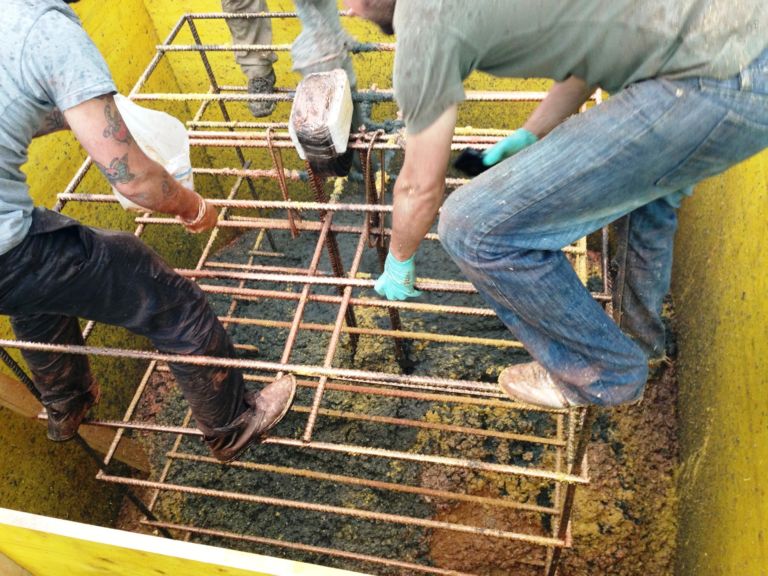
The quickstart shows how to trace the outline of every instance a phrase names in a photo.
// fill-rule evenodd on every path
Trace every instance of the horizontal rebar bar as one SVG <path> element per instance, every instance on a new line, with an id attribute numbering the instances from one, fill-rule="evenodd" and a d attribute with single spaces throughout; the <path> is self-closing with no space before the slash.
<path id="1" fill-rule="evenodd" d="M 385 205 L 373 205 L 354 203 L 330 203 L 276 200 L 260 200 L 220 199 L 212 198 L 206 200 L 212 205 L 218 208 L 237 208 L 258 210 L 271 209 L 289 209 L 298 211 L 351 212 L 367 213 L 376 212 L 390 213 L 393 207 Z M 116 197 L 111 194 L 63 193 L 58 195 L 62 200 L 114 204 L 118 202 Z M 218 224 L 224 226 L 226 220 Z M 181 224 L 176 219 L 176 224 Z"/>
<path id="2" fill-rule="evenodd" d="M 546 446 L 565 446 L 565 442 L 549 438 L 506 432 L 439 423 L 419 420 L 372 415 L 353 412 L 321 408 L 318 414 L 331 418 L 352 420 L 397 426 L 419 428 L 444 432 L 481 436 L 524 443 L 540 444 Z M 298 413 L 306 413 L 310 407 L 302 406 L 293 406 L 292 410 Z"/>
<path id="3" fill-rule="evenodd" d="M 219 19 L 223 20 L 232 19 L 273 19 L 271 18 L 283 19 L 298 18 L 298 14 L 293 11 L 279 11 L 271 12 L 268 11 L 264 12 L 198 12 L 186 13 L 183 17 L 193 20 Z M 339 11 L 339 16 L 347 16 L 350 14 L 346 11 Z"/>
<path id="4" fill-rule="evenodd" d="M 333 452 L 343 452 L 360 456 L 369 456 L 417 462 L 424 462 L 452 467 L 464 468 L 481 471 L 515 475 L 525 477 L 576 485 L 589 483 L 587 477 L 539 469 L 506 464 L 498 464 L 489 462 L 428 454 L 407 452 L 355 445 L 338 444 L 314 441 L 306 443 L 300 440 L 293 440 L 285 438 L 267 438 L 264 443 L 291 446 L 298 448 L 313 448 Z"/>
<path id="5" fill-rule="evenodd" d="M 502 498 L 495 498 L 433 489 L 417 486 L 387 482 L 337 474 L 328 473 L 311 470 L 240 461 L 236 461 L 229 464 L 235 468 L 264 472 L 275 474 L 300 477 L 313 480 L 358 486 L 380 490 L 405 493 L 449 501 L 462 501 L 489 507 L 502 507 L 551 516 L 558 516 L 560 511 L 553 507 L 548 507 L 512 501 Z M 208 456 L 203 456 L 174 451 L 166 454 L 171 458 L 214 465 L 220 465 L 220 461 Z"/>
<path id="6" fill-rule="evenodd" d="M 443 343 L 477 345 L 500 348 L 510 348 L 523 349 L 523 345 L 519 341 L 465 336 L 425 332 L 371 328 L 360 328 L 344 326 L 341 333 L 382 337 Z M 286 321 L 233 317 L 220 317 L 220 321 L 238 325 L 244 325 L 257 326 L 266 328 L 287 329 L 291 328 L 291 323 Z M 333 325 L 304 322 L 299 325 L 300 330 L 320 332 L 331 332 L 335 329 Z"/>
<path id="7" fill-rule="evenodd" d="M 109 475 L 99 473 L 100 480 L 122 485 L 157 489 L 179 493 L 272 506 L 291 508 L 312 512 L 353 517 L 365 520 L 407 525 L 439 530 L 447 530 L 455 532 L 522 542 L 542 546 L 563 547 L 567 544 L 562 540 L 548 537 L 490 528 L 471 526 L 450 522 L 412 517 L 395 514 L 350 508 L 339 506 L 249 494 L 237 493 L 229 491 L 210 489 Z"/>
<path id="8" fill-rule="evenodd" d="M 369 298 L 353 298 L 351 303 L 371 307 L 395 308 L 420 312 L 438 313 L 495 317 L 496 315 L 491 309 L 461 306 L 439 305 L 415 302 L 397 301 L 391 301 Z M 201 288 L 208 292 L 233 295 L 245 299 L 259 300 L 266 299 L 291 300 L 295 299 L 294 293 L 245 288 L 233 288 L 224 286 L 200 284 Z M 309 296 L 310 300 L 327 303 L 332 303 L 334 296 L 314 294 Z M 600 293 L 591 293 L 592 297 L 599 302 L 610 301 L 611 295 Z M 421 285 L 430 285 L 434 286 L 437 281 L 427 280 Z M 462 293 L 471 293 L 470 290 Z"/>
<path id="9" fill-rule="evenodd" d="M 266 147 L 271 134 L 272 143 L 283 142 L 293 142 L 290 133 L 286 130 L 279 132 L 273 130 L 257 131 L 238 131 L 234 132 L 230 130 L 223 131 L 207 130 L 188 130 L 189 138 L 210 139 L 235 140 L 239 139 L 253 141 L 264 141 Z M 504 135 L 470 134 L 453 135 L 452 142 L 456 143 L 479 144 L 493 144 L 498 143 Z M 349 136 L 351 142 L 356 143 L 363 142 L 370 144 L 370 141 L 366 142 L 365 138 L 386 142 L 392 138 L 369 136 L 368 134 L 354 133 Z"/>
<path id="10" fill-rule="evenodd" d="M 419 564 L 330 548 L 267 538 L 263 537 L 186 525 L 152 521 L 142 521 L 142 524 L 156 528 L 162 528 L 238 541 L 247 542 L 312 553 L 321 555 L 325 555 L 392 567 L 442 576 L 477 576 L 473 574 L 454 570 L 437 568 Z M 512 561 L 517 564 L 540 567 L 545 563 L 522 559 Z"/>
<path id="11" fill-rule="evenodd" d="M 289 52 L 293 44 L 174 44 L 157 44 L 156 49 L 160 53 L 177 52 L 237 52 L 241 51 L 256 52 L 262 51 L 279 52 Z M 362 43 L 359 42 L 351 44 L 348 49 L 354 54 L 376 52 L 394 52 L 395 47 L 395 43 Z"/>
<path id="12" fill-rule="evenodd" d="M 380 372 L 339 368 L 328 368 L 314 365 L 281 363 L 247 359 L 237 359 L 195 355 L 181 355 L 130 349 L 56 344 L 0 339 L 0 347 L 14 348 L 24 350 L 145 360 L 156 360 L 173 363 L 211 367 L 215 366 L 220 367 L 259 370 L 270 372 L 289 372 L 297 375 L 310 376 L 327 376 L 343 379 L 374 380 L 383 385 L 409 384 L 430 389 L 468 394 L 497 393 L 497 386 L 484 382 L 421 376 L 409 376 Z M 510 408 L 515 409 L 537 410 L 542 412 L 563 413 L 563 410 L 541 408 L 510 402 Z"/>
<path id="13" fill-rule="evenodd" d="M 248 148 L 266 148 L 264 141 L 258 140 L 233 138 L 227 139 L 205 138 L 191 138 L 189 142 L 192 147 L 220 147 L 229 148 L 233 147 Z M 453 142 L 450 146 L 451 151 L 460 151 L 470 147 L 481 149 L 485 149 L 489 148 L 494 144 L 491 142 L 479 142 L 466 141 L 462 142 Z M 374 150 L 384 150 L 401 151 L 403 146 L 399 143 L 390 141 L 384 142 L 376 142 L 374 146 Z M 288 141 L 278 141 L 271 144 L 272 148 L 281 149 L 295 149 L 294 143 Z M 368 146 L 361 142 L 350 141 L 347 148 L 354 150 L 365 150 Z"/>
<path id="14" fill-rule="evenodd" d="M 245 264 L 238 264 L 225 262 L 211 261 L 207 261 L 204 265 L 210 268 L 218 268 L 228 270 L 233 270 L 251 272 L 260 272 L 284 274 L 291 274 L 308 275 L 312 272 L 306 268 L 301 268 L 274 266 L 267 265 Z M 318 270 L 313 273 L 318 276 L 323 276 L 328 277 L 332 275 L 329 272 Z"/>
<path id="15" fill-rule="evenodd" d="M 360 288 L 372 288 L 375 282 L 371 279 L 335 277 L 304 276 L 297 274 L 271 274 L 256 272 L 245 272 L 205 270 L 200 271 L 184 269 L 174 269 L 179 275 L 187 277 L 204 278 L 226 280 L 241 280 L 280 283 L 320 285 L 337 287 L 342 286 L 348 286 Z M 449 280 L 424 279 L 417 279 L 415 285 L 419 289 L 426 292 L 433 291 L 467 294 L 473 294 L 477 292 L 472 283 Z"/>
<path id="16" fill-rule="evenodd" d="M 352 384 L 346 384 L 331 380 L 327 386 L 332 390 L 359 394 L 398 398 L 405 398 L 420 401 L 467 405 L 509 409 L 509 401 L 506 396 L 500 393 L 498 398 L 490 397 L 474 397 L 458 396 L 441 393 L 419 392 L 411 390 L 387 387 L 364 386 Z M 271 382 L 273 378 L 252 374 L 247 374 L 243 377 L 248 381 L 267 383 Z M 299 378 L 297 382 L 300 387 L 317 387 L 316 382 Z M 169 371 L 168 366 L 162 366 L 157 369 Z"/>
<path id="17" fill-rule="evenodd" d="M 235 102 L 267 101 L 274 102 L 291 102 L 295 93 L 290 91 L 261 94 L 243 93 L 245 94 L 225 93 L 142 93 L 135 95 L 134 100 L 139 101 L 193 101 L 212 102 L 216 101 Z M 476 91 L 468 90 L 465 101 L 470 102 L 539 102 L 546 97 L 547 92 L 498 92 Z M 378 90 L 360 90 L 352 94 L 353 101 L 358 102 L 385 103 L 394 101 L 394 94 L 393 90 L 376 89 Z"/>
<path id="18" fill-rule="evenodd" d="M 360 298 L 351 298 L 350 303 L 356 306 L 372 308 L 396 308 L 401 311 L 420 312 L 432 314 L 449 314 L 495 318 L 496 314 L 491 308 L 446 305 L 404 301 L 387 301 L 376 298 Z M 203 291 L 214 294 L 235 296 L 239 300 L 249 301 L 276 300 L 298 300 L 300 295 L 295 292 L 249 288 L 238 288 L 216 285 L 198 284 Z M 339 303 L 341 297 L 333 295 L 310 294 L 309 301 L 325 304 L 335 305 Z"/>
<path id="19" fill-rule="evenodd" d="M 519 466 L 421 453 L 405 452 L 374 447 L 324 442 L 298 440 L 275 436 L 266 438 L 262 443 L 287 446 L 304 450 L 311 449 L 360 456 L 366 456 L 434 464 L 454 468 L 463 468 L 494 473 L 510 474 L 558 483 L 575 484 L 588 484 L 588 479 L 584 477 L 542 469 Z M 190 436 L 202 437 L 202 432 L 197 429 L 178 426 L 160 425 L 147 422 L 131 422 L 100 420 L 90 420 L 88 424 L 110 428 L 121 428 L 145 432 L 182 434 Z M 40 414 L 39 418 L 46 420 L 45 414 Z"/>

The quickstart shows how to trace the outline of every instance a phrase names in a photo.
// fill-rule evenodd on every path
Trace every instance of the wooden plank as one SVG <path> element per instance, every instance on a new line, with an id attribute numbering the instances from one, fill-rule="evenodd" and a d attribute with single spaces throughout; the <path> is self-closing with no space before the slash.
<path id="1" fill-rule="evenodd" d="M 4 576 L 33 576 L 28 572 L 5 555 L 0 552 L 0 573 Z"/>
<path id="2" fill-rule="evenodd" d="M 45 425 L 44 421 L 38 419 L 37 415 L 43 410 L 42 406 L 29 391 L 24 384 L 3 374 L 0 374 L 0 405 L 24 417 L 33 419 Z M 138 442 L 130 438 L 124 438 L 120 443 L 114 457 L 118 460 L 140 471 L 148 472 L 150 468 L 148 458 L 144 450 Z M 105 454 L 109 448 L 116 431 L 101 427 L 84 424 L 79 429 L 80 434 L 87 443 L 98 452 Z"/>
<path id="3" fill-rule="evenodd" d="M 26 568 L 33 576 L 57 576 L 66 575 L 91 576 L 117 576 L 200 575 L 215 574 L 221 576 L 364 576 L 358 573 L 181 541 L 93 526 L 0 508 L 0 552 Z"/>

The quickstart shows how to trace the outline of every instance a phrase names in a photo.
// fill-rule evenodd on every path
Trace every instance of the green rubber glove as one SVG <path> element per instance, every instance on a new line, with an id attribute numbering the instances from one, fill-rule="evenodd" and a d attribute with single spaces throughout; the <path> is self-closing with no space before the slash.
<path id="1" fill-rule="evenodd" d="M 490 167 L 515 154 L 534 143 L 538 140 L 537 136 L 525 129 L 520 128 L 496 144 L 485 152 L 482 157 L 483 165 Z"/>
<path id="2" fill-rule="evenodd" d="M 375 291 L 381 296 L 385 297 L 389 300 L 396 300 L 401 301 L 408 298 L 421 296 L 421 292 L 414 288 L 415 274 L 414 258 L 412 257 L 403 262 L 396 259 L 390 251 L 385 262 L 384 272 L 377 280 L 374 287 Z"/>

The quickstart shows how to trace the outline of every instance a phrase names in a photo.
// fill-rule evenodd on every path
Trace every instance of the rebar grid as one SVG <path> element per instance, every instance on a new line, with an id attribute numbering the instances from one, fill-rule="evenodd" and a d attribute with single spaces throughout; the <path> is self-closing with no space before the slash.
<path id="1" fill-rule="evenodd" d="M 397 556 L 373 553 L 350 537 L 350 545 L 331 537 L 302 542 L 237 520 L 236 516 L 300 513 L 307 523 L 328 521 L 339 530 L 364 531 L 373 526 L 404 540 L 415 537 L 432 542 L 443 534 L 516 543 L 517 556 L 507 560 L 522 573 L 555 575 L 562 548 L 570 545 L 570 525 L 575 486 L 587 483 L 585 457 L 593 416 L 591 410 L 544 410 L 512 402 L 503 395 L 482 366 L 455 374 L 455 366 L 428 365 L 424 374 L 412 356 L 415 349 L 422 361 L 442 345 L 459 356 L 465 350 L 513 352 L 521 348 L 464 279 L 442 276 L 446 266 L 426 267 L 416 286 L 426 294 L 420 301 L 388 302 L 374 296 L 372 275 L 379 273 L 391 232 L 383 220 L 392 208 L 386 199 L 390 181 L 385 154 L 402 154 L 399 135 L 375 131 L 354 133 L 349 144 L 360 158 L 361 183 L 339 179 L 328 185 L 298 161 L 284 121 L 240 121 L 228 107 L 254 100 L 292 101 L 292 90 L 257 96 L 219 82 L 208 54 L 244 49 L 285 50 L 291 45 L 241 46 L 202 43 L 197 21 L 222 20 L 226 14 L 183 14 L 131 92 L 134 101 L 200 103 L 188 124 L 192 147 L 202 152 L 235 151 L 236 164 L 194 167 L 198 191 L 205 196 L 220 182 L 233 182 L 225 199 L 211 199 L 221 212 L 217 227 L 210 233 L 193 269 L 177 266 L 177 272 L 197 282 L 225 311 L 219 316 L 236 341 L 237 359 L 171 355 L 143 350 L 0 341 L 0 346 L 142 360 L 149 362 L 122 420 L 93 422 L 115 430 L 115 438 L 103 464 L 108 467 L 121 440 L 129 434 L 159 445 L 156 469 L 148 479 L 100 470 L 99 479 L 148 489 L 148 508 L 157 519 L 143 519 L 146 526 L 209 542 L 357 567 L 385 574 L 471 574 L 454 566 L 437 564 L 428 554 Z M 295 406 L 273 436 L 232 464 L 220 465 L 199 448 L 200 432 L 192 426 L 190 412 L 167 423 L 141 413 L 140 406 L 158 385 L 171 378 L 167 362 L 242 368 L 250 387 L 266 384 L 285 371 L 297 375 L 300 389 Z M 171 53 L 199 58 L 210 86 L 207 93 L 142 93 L 159 63 Z M 82 203 L 97 211 L 114 210 L 115 197 L 95 190 L 80 190 L 92 164 L 88 158 L 59 198 L 56 209 Z M 498 129 L 457 129 L 451 149 L 490 146 L 507 132 Z M 220 260 L 221 234 L 239 232 L 251 242 L 244 261 Z M 468 92 L 468 102 L 531 102 L 545 96 L 538 92 Z M 151 227 L 180 227 L 177 219 L 146 213 L 134 219 L 137 237 Z M 242 329 L 259 329 L 262 341 L 278 342 L 281 351 L 276 359 L 261 358 L 262 345 L 237 336 Z M 587 278 L 587 247 L 585 238 L 566 250 L 582 280 Z M 355 94 L 356 101 L 376 105 L 392 101 L 392 91 L 373 87 Z M 373 342 L 388 366 L 372 368 L 358 359 L 360 345 Z M 462 323 L 450 324 L 453 334 L 440 328 L 450 320 L 484 319 L 491 335 L 462 331 Z M 609 306 L 607 233 L 603 230 L 602 291 L 594 296 Z M 215 514 L 185 513 L 185 507 L 202 503 L 201 509 L 233 506 L 229 524 Z M 488 524 L 460 513 L 464 504 L 488 512 Z M 357 45 L 353 53 L 390 51 L 389 44 Z M 299 263 L 288 252 L 299 244 L 314 247 Z M 247 15 L 251 18 L 294 18 L 293 13 Z M 435 254 L 438 237 L 432 232 L 424 240 Z M 453 176 L 446 181 L 449 191 L 467 181 Z M 195 43 L 176 44 L 181 32 L 188 31 Z M 273 309 L 289 311 L 278 318 L 258 314 Z M 306 361 L 300 350 L 314 350 L 317 361 Z M 174 503 L 183 503 L 172 515 L 167 513 Z"/>

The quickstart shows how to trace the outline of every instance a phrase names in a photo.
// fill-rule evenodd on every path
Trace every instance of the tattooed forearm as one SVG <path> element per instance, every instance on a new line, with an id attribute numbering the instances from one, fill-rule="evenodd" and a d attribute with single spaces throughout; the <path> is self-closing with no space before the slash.
<path id="1" fill-rule="evenodd" d="M 35 134 L 35 137 L 41 136 L 65 129 L 69 128 L 66 120 L 62 112 L 58 108 L 54 108 L 44 119 L 42 125 Z"/>
<path id="2" fill-rule="evenodd" d="M 101 164 L 95 161 L 94 162 L 99 169 L 105 176 L 111 185 L 128 183 L 136 178 L 135 174 L 131 173 L 128 164 L 128 155 L 127 153 L 121 158 L 114 158 L 108 167 Z"/>
<path id="3" fill-rule="evenodd" d="M 120 143 L 129 144 L 133 141 L 126 125 L 112 101 L 107 100 L 105 104 L 104 111 L 105 117 L 107 122 L 107 126 L 104 130 L 103 135 L 106 138 L 113 138 Z"/>
<path id="4" fill-rule="evenodd" d="M 174 193 L 170 182 L 170 178 L 167 174 L 163 176 L 161 186 L 162 194 L 164 198 L 168 199 L 174 196 Z"/>

